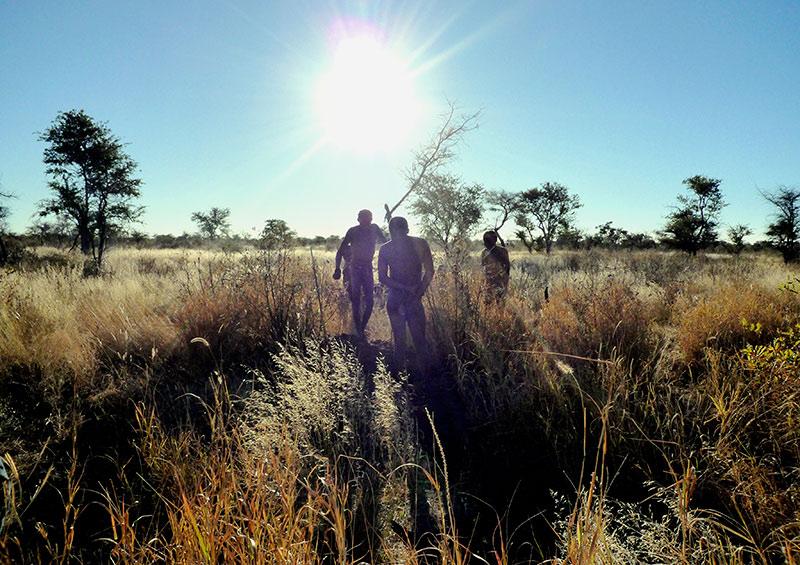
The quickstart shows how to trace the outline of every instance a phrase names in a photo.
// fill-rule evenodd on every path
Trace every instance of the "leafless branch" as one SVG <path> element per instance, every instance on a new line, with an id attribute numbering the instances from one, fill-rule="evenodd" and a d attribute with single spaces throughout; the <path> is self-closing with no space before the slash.
<path id="1" fill-rule="evenodd" d="M 434 172 L 455 156 L 455 147 L 466 133 L 475 130 L 478 126 L 477 119 L 480 114 L 480 110 L 470 114 L 463 114 L 455 115 L 458 109 L 452 101 L 448 101 L 449 110 L 442 114 L 442 124 L 440 128 L 427 145 L 418 150 L 415 154 L 410 167 L 404 174 L 409 184 L 408 190 L 396 204 L 391 208 L 385 203 L 385 219 L 388 223 L 392 215 L 405 200 L 420 184 L 425 176 Z"/>

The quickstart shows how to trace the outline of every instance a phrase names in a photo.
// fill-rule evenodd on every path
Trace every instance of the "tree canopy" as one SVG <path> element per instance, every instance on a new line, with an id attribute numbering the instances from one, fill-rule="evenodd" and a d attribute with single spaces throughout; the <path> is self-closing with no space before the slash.
<path id="1" fill-rule="evenodd" d="M 773 222 L 769 224 L 766 233 L 775 248 L 781 252 L 785 263 L 797 260 L 800 256 L 800 189 L 795 187 L 781 186 L 772 192 L 761 192 L 762 196 L 775 207 Z"/>
<path id="2" fill-rule="evenodd" d="M 447 163 L 455 157 L 455 149 L 466 133 L 475 130 L 478 126 L 477 121 L 480 111 L 470 114 L 464 114 L 456 115 L 457 108 L 454 103 L 448 102 L 449 109 L 441 115 L 441 126 L 432 137 L 429 143 L 415 152 L 410 166 L 405 172 L 405 177 L 409 187 L 407 191 L 394 206 L 390 208 L 388 203 L 384 205 L 385 211 L 385 220 L 387 224 L 392 215 L 411 193 L 423 184 L 425 178 L 436 173 Z"/>
<path id="3" fill-rule="evenodd" d="M 49 186 L 54 196 L 39 203 L 41 217 L 52 215 L 69 221 L 75 228 L 79 238 L 81 251 L 92 256 L 95 269 L 100 269 L 109 236 L 119 230 L 126 224 L 138 220 L 144 208 L 133 203 L 140 195 L 141 180 L 135 177 L 138 164 L 125 152 L 123 143 L 113 135 L 105 123 L 97 122 L 81 109 L 59 113 L 49 128 L 39 135 L 39 140 L 48 144 L 44 151 L 44 160 Z"/>
<path id="4" fill-rule="evenodd" d="M 506 244 L 499 232 L 512 217 L 519 203 L 519 194 L 515 193 L 511 193 L 503 190 L 491 190 L 486 192 L 485 197 L 485 201 L 488 212 L 492 214 L 490 229 L 496 232 L 502 245 Z"/>
<path id="5" fill-rule="evenodd" d="M 281 219 L 267 219 L 265 225 L 260 234 L 260 246 L 265 249 L 276 249 L 289 247 L 297 237 L 297 233 L 289 227 L 285 221 Z"/>
<path id="6" fill-rule="evenodd" d="M 681 195 L 677 197 L 679 204 L 675 206 L 675 210 L 667 216 L 667 222 L 663 231 L 663 242 L 671 247 L 696 255 L 697 251 L 708 247 L 716 243 L 718 236 L 717 230 L 719 217 L 721 210 L 725 205 L 720 188 L 722 180 L 698 175 L 682 180 L 690 194 L 689 196 Z"/>
<path id="7" fill-rule="evenodd" d="M 745 246 L 744 238 L 752 234 L 752 230 L 747 225 L 741 224 L 736 224 L 728 227 L 727 233 L 731 243 L 731 250 L 735 255 L 739 255 L 741 253 Z"/>
<path id="8" fill-rule="evenodd" d="M 416 197 L 411 206 L 411 210 L 419 220 L 420 226 L 424 235 L 444 249 L 448 253 L 454 251 L 458 244 L 467 240 L 474 233 L 481 218 L 483 188 L 477 184 L 468 185 L 462 182 L 459 178 L 449 174 L 431 174 L 425 176 L 417 191 Z"/>
<path id="9" fill-rule="evenodd" d="M 552 245 L 559 230 L 569 228 L 574 220 L 574 212 L 582 206 L 579 199 L 576 195 L 570 195 L 567 187 L 555 182 L 546 182 L 541 184 L 539 188 L 535 188 L 525 191 L 520 194 L 518 209 L 515 215 L 515 222 L 520 228 L 516 234 L 530 252 L 540 237 L 547 255 L 551 252 Z M 536 232 L 542 234 L 537 237 Z"/>
<path id="10" fill-rule="evenodd" d="M 2 237 L 6 229 L 6 224 L 5 220 L 11 212 L 8 207 L 4 205 L 0 205 L 0 265 L 3 265 L 7 263 L 9 258 L 8 250 Z M 0 191 L 0 200 L 14 197 L 10 194 Z"/>
<path id="11" fill-rule="evenodd" d="M 230 227 L 229 217 L 231 212 L 229 208 L 212 207 L 208 212 L 197 211 L 191 214 L 191 220 L 197 223 L 200 233 L 205 237 L 214 240 L 229 233 Z"/>

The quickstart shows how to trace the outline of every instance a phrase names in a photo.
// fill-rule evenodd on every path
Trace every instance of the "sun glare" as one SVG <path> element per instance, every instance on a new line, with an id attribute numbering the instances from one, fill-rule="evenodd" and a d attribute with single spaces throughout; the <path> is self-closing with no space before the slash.
<path id="1" fill-rule="evenodd" d="M 409 135 L 417 113 L 417 104 L 410 74 L 401 60 L 374 38 L 366 35 L 346 38 L 339 42 L 332 67 L 321 80 L 318 95 L 318 108 L 328 141 L 340 147 L 362 153 L 370 153 L 392 150 L 404 142 Z"/>

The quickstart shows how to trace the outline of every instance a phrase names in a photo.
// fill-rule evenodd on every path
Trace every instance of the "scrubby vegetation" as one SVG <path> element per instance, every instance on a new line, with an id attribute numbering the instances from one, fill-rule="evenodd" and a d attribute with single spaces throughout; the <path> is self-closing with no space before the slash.
<path id="1" fill-rule="evenodd" d="M 0 276 L 0 477 L 3 487 L 0 556 L 2 562 L 226 563 L 603 562 L 700 563 L 797 562 L 800 554 L 800 336 L 800 280 L 777 259 L 748 255 L 691 257 L 654 251 L 588 252 L 512 256 L 512 292 L 501 305 L 484 297 L 476 258 L 439 271 L 425 300 L 435 367 L 425 374 L 395 370 L 390 353 L 390 329 L 379 295 L 365 344 L 347 338 L 349 306 L 338 282 L 330 279 L 332 254 L 281 250 L 230 254 L 183 250 L 110 251 L 104 276 L 84 278 L 80 259 L 49 249 L 40 249 Z"/>

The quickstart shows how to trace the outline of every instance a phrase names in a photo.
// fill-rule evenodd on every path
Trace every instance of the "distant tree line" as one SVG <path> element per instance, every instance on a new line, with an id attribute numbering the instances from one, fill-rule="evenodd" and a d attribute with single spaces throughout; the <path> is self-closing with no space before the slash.
<path id="1" fill-rule="evenodd" d="M 553 248 L 572 249 L 600 247 L 614 249 L 675 249 L 694 255 L 699 251 L 714 249 L 739 254 L 747 247 L 745 239 L 753 233 L 749 226 L 741 224 L 727 226 L 727 241 L 720 240 L 721 213 L 725 205 L 720 179 L 697 175 L 684 179 L 685 190 L 666 216 L 663 228 L 654 234 L 632 233 L 609 222 L 596 226 L 596 232 L 586 235 L 575 227 L 575 214 L 582 206 L 580 198 L 559 182 L 549 181 L 519 192 L 492 190 L 442 171 L 442 165 L 450 160 L 462 135 L 477 128 L 477 113 L 456 118 L 452 103 L 431 143 L 415 154 L 411 171 L 407 175 L 411 187 L 395 207 L 386 207 L 387 219 L 407 197 L 411 197 L 408 207 L 424 236 L 455 259 L 475 244 L 474 238 L 482 228 L 497 231 L 501 245 L 519 245 L 531 252 L 551 253 Z M 215 207 L 190 214 L 199 232 L 150 236 L 133 228 L 145 209 L 137 204 L 142 181 L 136 175 L 138 166 L 106 124 L 94 120 L 82 110 L 60 112 L 38 139 L 46 143 L 43 160 L 51 197 L 41 200 L 37 217 L 25 234 L 9 235 L 5 221 L 13 194 L 0 190 L 0 264 L 9 263 L 13 249 L 28 245 L 53 245 L 78 247 L 86 257 L 85 272 L 98 273 L 110 240 L 140 247 L 200 247 L 212 244 L 226 250 L 252 246 L 268 250 L 310 245 L 334 248 L 340 241 L 339 235 L 301 237 L 282 219 L 267 219 L 256 236 L 230 234 L 230 208 Z M 752 245 L 752 249 L 776 249 L 787 263 L 800 259 L 800 187 L 784 185 L 759 194 L 773 207 L 766 230 L 767 240 Z M 516 226 L 513 241 L 507 236 L 511 222 Z"/>

